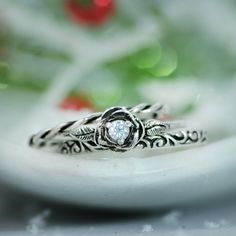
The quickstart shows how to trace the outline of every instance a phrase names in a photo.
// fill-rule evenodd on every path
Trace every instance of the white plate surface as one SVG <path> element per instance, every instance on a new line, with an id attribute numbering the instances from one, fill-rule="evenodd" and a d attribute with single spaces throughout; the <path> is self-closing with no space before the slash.
<path id="1" fill-rule="evenodd" d="M 79 205 L 100 206 L 98 207 L 140 209 L 158 207 L 167 207 L 179 204 L 184 204 L 193 201 L 198 201 L 206 199 L 211 199 L 222 194 L 226 195 L 236 190 L 236 137 L 227 139 L 194 149 L 159 155 L 140 151 L 127 153 L 123 155 L 110 153 L 101 153 L 89 156 L 85 155 L 70 157 L 65 157 L 61 155 L 49 153 L 31 149 L 23 145 L 19 145 L 2 141 L 0 144 L 1 153 L 0 164 L 0 177 L 5 181 L 16 187 L 41 196 L 61 201 Z"/>

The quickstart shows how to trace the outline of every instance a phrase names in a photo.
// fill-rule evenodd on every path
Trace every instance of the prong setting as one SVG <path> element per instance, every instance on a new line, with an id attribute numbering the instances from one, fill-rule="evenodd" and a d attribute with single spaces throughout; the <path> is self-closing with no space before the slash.
<path id="1" fill-rule="evenodd" d="M 106 126 L 108 129 L 108 134 L 113 141 L 120 145 L 123 145 L 125 141 L 125 139 L 129 136 L 130 132 L 130 128 L 131 122 L 129 122 L 122 120 L 117 119 L 117 120 L 112 121 L 107 123 Z"/>
<path id="2" fill-rule="evenodd" d="M 111 122 L 107 122 L 106 125 L 107 128 L 109 128 L 113 125 L 112 124 Z"/>
<path id="3" fill-rule="evenodd" d="M 97 129 L 95 135 L 95 140 L 96 144 L 102 147 L 107 148 L 113 151 L 124 152 L 133 148 L 144 135 L 144 126 L 140 119 L 134 114 L 133 114 L 124 107 L 112 107 L 104 112 L 101 117 L 101 125 Z"/>
<path id="4" fill-rule="evenodd" d="M 124 139 L 120 139 L 116 142 L 120 145 L 123 145 L 125 141 Z"/>
<path id="5" fill-rule="evenodd" d="M 133 124 L 129 121 L 125 121 L 126 125 L 129 127 L 133 126 L 131 125 Z"/>

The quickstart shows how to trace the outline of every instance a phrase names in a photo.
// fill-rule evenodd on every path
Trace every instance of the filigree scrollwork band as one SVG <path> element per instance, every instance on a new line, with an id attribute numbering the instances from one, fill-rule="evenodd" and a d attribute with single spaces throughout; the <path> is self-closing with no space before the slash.
<path id="1" fill-rule="evenodd" d="M 159 104 L 150 105 L 148 104 L 139 104 L 140 105 L 131 108 L 119 107 L 113 107 L 102 113 L 96 113 L 77 121 L 72 121 L 38 133 L 30 138 L 29 145 L 34 147 L 47 149 L 66 154 L 74 154 L 104 150 L 109 150 L 117 152 L 123 152 L 137 148 L 156 148 L 192 145 L 204 143 L 206 140 L 206 132 L 199 130 L 180 129 L 185 127 L 184 126 L 183 122 L 167 121 L 162 121 L 161 118 L 165 116 L 166 112 L 163 106 Z"/>

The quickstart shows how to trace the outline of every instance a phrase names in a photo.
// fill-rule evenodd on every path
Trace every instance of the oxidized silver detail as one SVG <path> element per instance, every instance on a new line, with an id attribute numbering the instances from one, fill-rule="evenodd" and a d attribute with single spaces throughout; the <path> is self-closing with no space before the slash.
<path id="1" fill-rule="evenodd" d="M 29 145 L 38 148 L 43 148 L 62 153 L 71 154 L 76 154 L 84 152 L 91 152 L 101 150 L 109 150 L 119 152 L 123 152 L 137 148 L 155 148 L 181 146 L 201 144 L 206 141 L 206 132 L 201 130 L 193 130 L 183 129 L 184 124 L 180 122 L 170 121 L 161 121 L 159 118 L 165 113 L 162 105 L 156 104 L 152 105 L 146 104 L 139 104 L 139 105 L 131 108 L 119 107 L 113 107 L 102 113 L 95 113 L 81 120 L 68 122 L 50 129 L 40 132 L 30 138 Z"/>
<path id="2" fill-rule="evenodd" d="M 97 145 L 115 151 L 119 151 L 123 152 L 133 148 L 144 135 L 145 129 L 144 131 L 144 126 L 140 119 L 125 108 L 119 107 L 113 107 L 113 108 L 106 110 L 101 117 L 101 121 L 97 128 L 95 132 L 95 141 Z M 115 130 L 114 132 L 110 132 L 111 127 L 106 127 L 110 124 L 118 124 L 122 124 L 128 132 L 119 132 L 118 135 L 119 137 L 119 133 L 121 137 L 116 139 L 115 134 L 114 136 Z"/>

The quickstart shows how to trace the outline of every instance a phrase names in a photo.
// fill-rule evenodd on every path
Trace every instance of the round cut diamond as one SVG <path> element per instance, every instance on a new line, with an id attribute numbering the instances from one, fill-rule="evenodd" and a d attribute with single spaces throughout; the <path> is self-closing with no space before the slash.
<path id="1" fill-rule="evenodd" d="M 130 132 L 130 127 L 131 123 L 123 120 L 117 120 L 107 123 L 108 133 L 111 138 L 119 144 L 121 145 L 123 144 L 125 140 L 128 136 Z"/>

